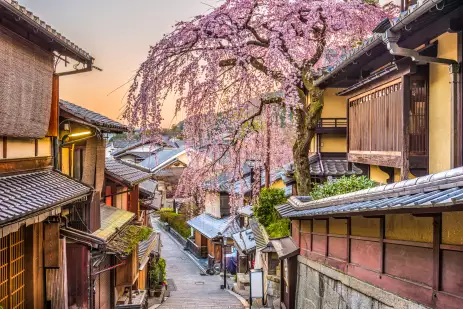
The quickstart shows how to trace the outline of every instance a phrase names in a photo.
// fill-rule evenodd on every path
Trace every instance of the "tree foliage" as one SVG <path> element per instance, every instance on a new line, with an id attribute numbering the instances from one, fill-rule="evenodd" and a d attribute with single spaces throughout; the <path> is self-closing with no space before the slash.
<path id="1" fill-rule="evenodd" d="M 128 94 L 127 106 L 124 116 L 133 127 L 140 127 L 143 133 L 159 132 L 162 119 L 161 111 L 164 103 L 169 95 L 177 96 L 176 111 L 184 110 L 186 114 L 184 130 L 187 145 L 207 154 L 205 171 L 210 172 L 212 166 L 218 164 L 237 173 L 246 159 L 254 159 L 262 166 L 271 152 L 273 165 L 278 163 L 279 158 L 288 162 L 293 155 L 298 189 L 299 194 L 307 194 L 311 188 L 307 154 L 323 107 L 323 92 L 312 84 L 322 68 L 330 65 L 356 42 L 362 41 L 386 14 L 379 6 L 355 0 L 226 0 L 216 8 L 189 21 L 177 23 L 172 31 L 151 47 L 146 61 L 140 65 Z M 282 112 L 288 120 L 288 125 L 283 132 L 276 120 Z M 254 122 L 266 119 L 266 130 L 256 130 Z M 181 181 L 192 182 L 201 182 L 200 177 L 186 177 Z M 269 133 L 272 137 L 272 146 L 262 142 Z M 194 171 L 194 175 L 207 174 Z M 285 154 L 278 158 L 278 151 Z M 203 165 L 193 164 L 197 169 Z"/>
<path id="2" fill-rule="evenodd" d="M 284 204 L 287 200 L 284 193 L 284 190 L 280 189 L 269 188 L 265 188 L 261 190 L 259 197 L 257 205 L 253 209 L 254 214 L 258 219 L 260 223 L 266 227 L 275 222 L 280 217 L 275 207 L 279 205 Z"/>
<path id="3" fill-rule="evenodd" d="M 291 222 L 287 219 L 281 219 L 275 207 L 282 204 L 286 202 L 286 198 L 284 192 L 284 190 L 280 189 L 269 188 L 265 188 L 261 190 L 256 207 L 255 206 L 253 210 L 255 215 L 258 220 L 265 228 L 270 238 L 275 238 L 287 236 L 290 234 L 289 226 Z"/>
<path id="4" fill-rule="evenodd" d="M 323 183 L 325 184 L 317 184 L 313 190 L 311 195 L 314 200 L 316 200 L 328 197 L 357 191 L 374 187 L 377 185 L 374 181 L 365 176 L 359 176 L 353 175 L 349 177 L 344 176 L 334 181 Z"/>

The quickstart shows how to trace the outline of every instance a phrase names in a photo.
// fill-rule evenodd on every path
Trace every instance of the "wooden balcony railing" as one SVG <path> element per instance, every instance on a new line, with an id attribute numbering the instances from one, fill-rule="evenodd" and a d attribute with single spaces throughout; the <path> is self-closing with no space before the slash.
<path id="1" fill-rule="evenodd" d="M 321 118 L 319 121 L 318 126 L 317 124 L 316 132 L 322 134 L 346 134 L 347 126 L 347 118 Z"/>
<path id="2" fill-rule="evenodd" d="M 207 258 L 208 255 L 207 246 L 203 246 L 199 247 L 194 241 L 194 239 L 190 239 L 190 237 L 187 241 L 186 248 L 192 252 L 196 257 L 201 258 Z"/>

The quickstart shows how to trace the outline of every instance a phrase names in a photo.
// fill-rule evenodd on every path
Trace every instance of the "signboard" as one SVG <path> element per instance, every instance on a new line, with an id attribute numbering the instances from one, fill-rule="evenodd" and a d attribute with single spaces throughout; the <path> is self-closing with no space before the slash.
<path id="1" fill-rule="evenodd" d="M 250 298 L 264 298 L 264 292 L 263 277 L 263 273 L 262 269 L 256 269 L 250 271 Z"/>

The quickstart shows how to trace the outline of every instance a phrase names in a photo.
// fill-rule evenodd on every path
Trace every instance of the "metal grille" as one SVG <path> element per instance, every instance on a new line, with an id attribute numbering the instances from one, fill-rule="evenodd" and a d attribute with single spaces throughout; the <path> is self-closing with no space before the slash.
<path id="1" fill-rule="evenodd" d="M 0 239 L 0 304 L 3 308 L 20 309 L 25 308 L 24 274 L 25 270 L 24 259 L 24 228 L 22 228 L 18 231 Z"/>

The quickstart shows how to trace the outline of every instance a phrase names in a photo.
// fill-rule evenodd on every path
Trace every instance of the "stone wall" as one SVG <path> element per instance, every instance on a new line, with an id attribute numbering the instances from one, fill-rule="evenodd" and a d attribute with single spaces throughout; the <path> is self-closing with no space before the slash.
<path id="1" fill-rule="evenodd" d="M 299 256 L 298 259 L 298 277 L 296 295 L 296 309 L 388 309 L 392 308 L 409 309 L 425 309 L 425 307 L 378 288 L 326 266 Z"/>

